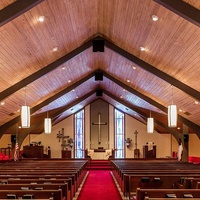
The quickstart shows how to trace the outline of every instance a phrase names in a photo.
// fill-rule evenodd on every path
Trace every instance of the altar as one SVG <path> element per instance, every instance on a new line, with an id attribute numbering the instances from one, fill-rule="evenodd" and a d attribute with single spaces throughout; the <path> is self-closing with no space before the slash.
<path id="1" fill-rule="evenodd" d="M 92 158 L 90 159 L 97 160 L 107 160 L 112 153 L 110 149 L 89 149 L 88 151 L 88 155 Z"/>

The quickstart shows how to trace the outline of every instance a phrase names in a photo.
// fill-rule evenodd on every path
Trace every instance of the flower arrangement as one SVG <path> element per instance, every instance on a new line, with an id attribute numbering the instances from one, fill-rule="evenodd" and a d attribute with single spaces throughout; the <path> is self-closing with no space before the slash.
<path id="1" fill-rule="evenodd" d="M 68 142 L 69 146 L 72 147 L 73 147 L 74 143 L 74 139 L 70 138 L 69 137 Z"/>
<path id="2" fill-rule="evenodd" d="M 132 139 L 130 138 L 126 138 L 125 141 L 125 143 L 131 143 L 132 141 Z"/>
<path id="3" fill-rule="evenodd" d="M 129 147 L 131 142 L 132 142 L 132 139 L 130 138 L 126 138 L 125 141 L 127 147 Z"/>

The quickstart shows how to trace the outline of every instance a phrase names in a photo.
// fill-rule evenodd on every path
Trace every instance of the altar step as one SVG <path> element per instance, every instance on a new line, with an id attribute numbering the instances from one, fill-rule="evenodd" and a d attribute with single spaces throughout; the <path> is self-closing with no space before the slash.
<path id="1" fill-rule="evenodd" d="M 110 163 L 110 161 L 108 160 L 91 160 L 88 165 L 87 168 L 87 170 L 110 170 L 112 169 Z"/>

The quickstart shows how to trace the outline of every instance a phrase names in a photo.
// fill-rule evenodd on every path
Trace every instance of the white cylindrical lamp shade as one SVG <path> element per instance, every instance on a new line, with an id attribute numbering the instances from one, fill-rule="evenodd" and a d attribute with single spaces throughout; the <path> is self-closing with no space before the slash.
<path id="1" fill-rule="evenodd" d="M 154 118 L 149 117 L 148 119 L 147 117 L 147 133 L 153 133 L 154 131 Z"/>
<path id="2" fill-rule="evenodd" d="M 171 127 L 176 127 L 177 125 L 177 106 L 175 105 L 169 105 L 168 108 L 168 126 Z"/>
<path id="3" fill-rule="evenodd" d="M 21 127 L 24 128 L 30 128 L 30 107 L 28 106 L 22 106 L 21 109 Z"/>
<path id="4" fill-rule="evenodd" d="M 44 131 L 46 134 L 50 134 L 51 132 L 52 125 L 51 124 L 51 118 L 45 118 L 44 123 Z"/>

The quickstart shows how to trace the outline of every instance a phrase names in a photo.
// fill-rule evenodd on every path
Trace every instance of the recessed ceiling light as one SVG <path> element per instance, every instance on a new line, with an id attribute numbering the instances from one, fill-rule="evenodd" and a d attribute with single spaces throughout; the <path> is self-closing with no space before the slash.
<path id="1" fill-rule="evenodd" d="M 56 52 L 58 49 L 58 47 L 55 47 L 51 50 L 54 52 Z"/>
<path id="2" fill-rule="evenodd" d="M 3 100 L 0 104 L 1 104 L 2 106 L 6 104 L 5 103 Z"/>
<path id="3" fill-rule="evenodd" d="M 68 80 L 68 83 L 72 82 L 70 81 L 72 80 Z"/>
<path id="4" fill-rule="evenodd" d="M 131 69 L 136 70 L 136 67 L 134 66 L 131 67 L 133 68 Z"/>
<path id="5" fill-rule="evenodd" d="M 130 81 L 128 78 L 127 80 L 128 84 Z"/>
<path id="6" fill-rule="evenodd" d="M 180 130 L 180 127 L 177 127 L 178 130 Z"/>
<path id="7" fill-rule="evenodd" d="M 78 96 L 75 97 L 78 98 Z"/>
<path id="8" fill-rule="evenodd" d="M 123 96 L 120 96 L 120 98 L 123 98 Z"/>
<path id="9" fill-rule="evenodd" d="M 159 16 L 153 15 L 152 16 L 152 20 L 154 21 L 158 21 L 159 18 L 157 17 Z"/>
<path id="10" fill-rule="evenodd" d="M 183 112 L 182 109 L 179 109 L 179 112 Z"/>
<path id="11" fill-rule="evenodd" d="M 145 51 L 146 49 L 146 48 L 141 46 L 140 49 L 141 51 Z"/>
<path id="12" fill-rule="evenodd" d="M 40 16 L 38 19 L 39 22 L 43 22 L 45 18 L 44 16 Z"/>
<path id="13" fill-rule="evenodd" d="M 64 70 L 65 68 L 65 66 L 61 66 L 63 67 L 60 69 Z"/>
<path id="14" fill-rule="evenodd" d="M 195 104 L 198 105 L 199 103 L 199 101 L 195 101 Z"/>

